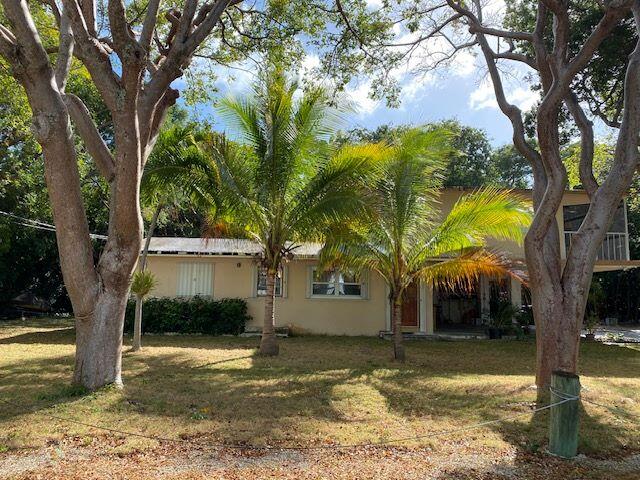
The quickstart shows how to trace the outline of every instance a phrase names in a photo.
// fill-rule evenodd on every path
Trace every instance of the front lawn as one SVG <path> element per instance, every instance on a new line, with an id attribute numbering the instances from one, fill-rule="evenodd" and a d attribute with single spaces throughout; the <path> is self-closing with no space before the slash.
<path id="1" fill-rule="evenodd" d="M 559 478 L 638 478 L 640 464 L 627 459 L 640 451 L 640 348 L 584 343 L 581 354 L 583 398 L 614 407 L 614 411 L 583 402 L 580 452 L 589 456 L 569 463 L 544 456 L 548 411 L 522 416 L 504 423 L 437 437 L 432 434 L 528 411 L 537 397 L 533 385 L 535 344 L 525 341 L 407 342 L 408 362 L 402 366 L 391 361 L 391 343 L 373 338 L 302 337 L 281 340 L 281 356 L 272 359 L 255 356 L 258 338 L 162 336 L 145 337 L 142 352 L 124 353 L 123 364 L 124 389 L 109 388 L 89 394 L 69 386 L 73 365 L 73 327 L 68 321 L 0 322 L 0 397 L 20 406 L 0 405 L 0 477 L 32 478 L 36 473 L 48 478 L 115 478 L 121 469 L 128 478 L 246 478 L 266 476 L 300 478 L 405 478 L 502 478 Z M 205 444 L 274 446 L 323 446 L 386 441 L 391 439 L 420 436 L 424 437 L 382 447 L 362 447 L 353 449 L 236 451 L 122 435 L 47 417 L 47 413 L 109 428 L 174 439 L 188 439 Z M 618 469 L 615 477 L 608 477 L 613 468 Z"/>

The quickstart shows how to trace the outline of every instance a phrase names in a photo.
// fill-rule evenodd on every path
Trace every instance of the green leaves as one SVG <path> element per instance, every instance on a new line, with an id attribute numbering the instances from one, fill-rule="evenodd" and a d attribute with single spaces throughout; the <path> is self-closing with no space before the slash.
<path id="1" fill-rule="evenodd" d="M 136 296 L 143 298 L 153 291 L 157 285 L 158 282 L 154 274 L 149 271 L 141 271 L 137 270 L 134 274 L 132 279 L 131 290 Z"/>
<path id="2" fill-rule="evenodd" d="M 141 184 L 141 200 L 144 205 L 153 206 L 160 204 L 167 205 L 182 203 L 188 200 L 202 209 L 215 209 L 215 198 L 210 193 L 218 188 L 219 180 L 216 169 L 203 149 L 204 142 L 212 142 L 211 138 L 216 134 L 206 132 L 197 128 L 193 125 L 175 125 L 161 131 L 144 172 Z"/>
<path id="3" fill-rule="evenodd" d="M 352 269 L 372 269 L 385 278 L 392 292 L 398 294 L 416 278 L 449 286 L 471 284 L 482 274 L 493 276 L 506 273 L 508 267 L 501 256 L 484 250 L 488 238 L 522 242 L 525 228 L 531 222 L 531 208 L 528 202 L 507 190 L 485 188 L 463 196 L 457 200 L 446 217 L 439 221 L 443 214 L 440 207 L 442 176 L 448 156 L 453 152 L 451 131 L 411 129 L 400 133 L 391 139 L 389 147 L 378 146 L 381 158 L 378 163 L 378 177 L 370 185 L 367 199 L 369 216 L 362 217 L 356 222 L 335 224 L 323 250 L 321 260 L 324 266 L 345 266 Z"/>
<path id="4" fill-rule="evenodd" d="M 365 179 L 370 178 L 385 155 L 386 146 L 357 146 L 345 147 L 335 152 L 327 142 L 337 127 L 340 119 L 340 109 L 329 106 L 327 93 L 319 87 L 310 87 L 301 92 L 296 82 L 289 81 L 281 70 L 275 68 L 263 77 L 251 97 L 239 99 L 226 99 L 221 102 L 220 108 L 228 124 L 234 127 L 243 144 L 232 148 L 213 148 L 209 150 L 220 173 L 221 182 L 219 194 L 230 222 L 244 229 L 250 237 L 262 244 L 266 264 L 276 268 L 292 242 L 320 240 L 332 225 L 363 214 L 369 204 L 365 200 Z"/>

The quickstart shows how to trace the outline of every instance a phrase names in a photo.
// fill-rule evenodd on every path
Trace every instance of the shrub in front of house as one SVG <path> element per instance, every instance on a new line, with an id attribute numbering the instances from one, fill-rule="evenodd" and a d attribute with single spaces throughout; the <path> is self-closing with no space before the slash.
<path id="1" fill-rule="evenodd" d="M 246 323 L 250 320 L 247 310 L 247 303 L 243 300 L 234 298 L 215 300 L 199 297 L 193 297 L 188 299 L 170 298 L 150 298 L 144 301 L 142 327 L 144 333 L 169 333 L 217 335 L 228 334 L 238 335 L 244 331 Z M 132 332 L 134 323 L 135 301 L 128 301 L 125 319 L 125 332 Z"/>

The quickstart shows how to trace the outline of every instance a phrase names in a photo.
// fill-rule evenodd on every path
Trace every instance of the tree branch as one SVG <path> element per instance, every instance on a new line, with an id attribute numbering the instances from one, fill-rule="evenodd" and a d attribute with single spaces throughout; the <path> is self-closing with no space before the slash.
<path id="1" fill-rule="evenodd" d="M 12 32 L 7 28 L 0 24 L 0 52 L 10 64 L 14 61 L 15 55 L 15 50 L 17 46 L 16 39 Z"/>
<path id="2" fill-rule="evenodd" d="M 105 103 L 111 112 L 116 111 L 118 107 L 121 85 L 120 79 L 115 73 L 111 64 L 110 53 L 95 36 L 90 33 L 77 0 L 62 0 L 65 12 L 69 16 L 74 34 L 75 46 L 75 55 L 81 60 L 88 70 Z"/>
<path id="3" fill-rule="evenodd" d="M 64 11 L 60 19 L 60 31 L 59 36 L 60 42 L 58 52 L 58 57 L 56 61 L 55 74 L 56 83 L 60 92 L 64 92 L 72 61 L 74 44 L 73 33 L 70 20 Z"/>
<path id="4" fill-rule="evenodd" d="M 578 72 L 582 70 L 592 58 L 594 54 L 601 44 L 629 11 L 633 0 L 622 1 L 620 6 L 608 8 L 603 16 L 575 56 L 571 60 L 567 66 L 565 74 L 567 83 L 570 83 Z"/>
<path id="5" fill-rule="evenodd" d="M 516 61 L 523 63 L 535 70 L 537 70 L 537 65 L 534 59 L 523 54 L 518 53 L 510 51 L 495 53 L 493 58 L 500 59 L 504 59 Z"/>
<path id="6" fill-rule="evenodd" d="M 594 135 L 592 122 L 588 119 L 579 103 L 576 94 L 571 91 L 565 99 L 565 103 L 581 133 L 580 155 L 579 172 L 582 185 L 591 199 L 598 189 L 598 184 L 593 173 L 594 147 Z"/>
<path id="7" fill-rule="evenodd" d="M 150 49 L 154 31 L 156 26 L 158 13 L 161 0 L 150 0 L 147 6 L 147 12 L 143 24 L 142 31 L 140 37 L 140 44 L 148 53 Z"/>
<path id="8" fill-rule="evenodd" d="M 474 23 L 470 25 L 469 30 L 472 33 L 480 33 L 493 36 L 515 40 L 533 41 L 533 34 L 528 32 L 510 31 L 498 29 L 487 27 L 478 23 Z"/>
<path id="9" fill-rule="evenodd" d="M 242 0 L 217 0 L 213 3 L 208 3 L 202 6 L 193 23 L 196 28 L 185 39 L 175 38 L 171 41 L 164 61 L 160 63 L 156 72 L 147 83 L 139 100 L 142 111 L 151 118 L 158 103 L 172 82 L 182 74 L 182 70 L 189 62 L 197 47 L 206 39 L 220 19 L 222 14 L 227 7 L 238 3 Z"/>
<path id="10" fill-rule="evenodd" d="M 126 82 L 130 79 L 133 83 L 134 88 L 137 88 L 137 77 L 140 75 L 141 67 L 145 64 L 144 59 L 146 51 L 141 51 L 141 47 L 130 28 L 126 16 L 126 9 L 122 0 L 108 0 L 108 12 L 110 28 L 114 48 L 123 65 L 121 77 Z"/>
<path id="11" fill-rule="evenodd" d="M 13 32 L 8 31 L 5 27 L 3 34 L 4 41 L 9 40 L 11 33 L 16 40 L 16 44 L 23 56 L 29 62 L 20 60 L 21 66 L 34 71 L 41 68 L 50 68 L 49 60 L 40 38 L 25 0 L 14 1 L 3 0 L 4 12 L 13 28 Z"/>
<path id="12" fill-rule="evenodd" d="M 88 32 L 93 36 L 97 36 L 96 27 L 96 23 L 95 0 L 80 0 L 80 8 L 83 15 Z"/>
<path id="13" fill-rule="evenodd" d="M 90 154 L 103 177 L 110 183 L 113 181 L 115 174 L 115 165 L 112 154 L 98 131 L 92 118 L 87 108 L 80 98 L 72 94 L 65 94 L 63 98 L 77 132 L 82 139 L 89 154 Z"/>

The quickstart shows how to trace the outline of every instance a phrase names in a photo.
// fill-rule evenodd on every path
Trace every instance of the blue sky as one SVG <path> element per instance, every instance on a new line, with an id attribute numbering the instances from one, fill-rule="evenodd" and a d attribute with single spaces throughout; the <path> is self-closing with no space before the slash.
<path id="1" fill-rule="evenodd" d="M 454 118 L 464 124 L 485 130 L 492 144 L 498 146 L 511 142 L 512 133 L 510 123 L 497 107 L 490 80 L 485 75 L 486 69 L 481 58 L 474 51 L 462 50 L 444 67 L 426 74 L 417 74 L 429 60 L 433 60 L 439 51 L 446 51 L 447 44 L 440 39 L 435 38 L 424 44 L 412 54 L 406 64 L 391 73 L 402 88 L 400 108 L 389 109 L 383 101 L 375 101 L 368 97 L 371 79 L 364 76 L 348 85 L 345 96 L 351 100 L 356 111 L 346 119 L 345 129 L 356 127 L 374 128 L 383 124 L 401 125 L 406 124 L 418 124 Z M 510 62 L 506 64 L 503 79 L 507 99 L 524 110 L 530 109 L 539 97 L 526 81 L 528 67 Z M 216 86 L 221 96 L 245 93 L 254 80 L 250 71 L 239 71 L 217 70 L 218 79 Z M 315 71 L 320 65 L 318 55 L 308 51 L 298 75 L 303 78 Z M 211 120 L 215 128 L 225 129 L 212 107 L 200 105 L 197 109 L 200 115 Z M 503 0 L 488 0 L 484 10 L 493 12 L 499 19 L 504 8 Z M 420 32 L 410 33 L 399 27 L 396 33 L 399 44 L 411 40 Z M 381 0 L 366 0 L 371 9 L 380 8 Z"/>
<path id="2" fill-rule="evenodd" d="M 352 115 L 349 119 L 350 126 L 357 127 L 375 128 L 379 125 L 387 123 L 395 125 L 410 124 L 419 124 L 452 118 L 458 119 L 461 123 L 485 130 L 492 144 L 497 146 L 510 142 L 512 133 L 510 124 L 506 117 L 492 105 L 481 106 L 472 100 L 472 95 L 476 95 L 480 88 L 474 79 L 451 76 L 443 79 L 439 82 L 425 86 L 417 97 L 405 99 L 400 108 L 394 109 L 387 108 L 383 102 L 376 102 L 374 110 L 370 111 L 365 110 L 356 115 Z"/>
<path id="3" fill-rule="evenodd" d="M 401 125 L 406 123 L 414 125 L 446 119 L 455 118 L 464 124 L 485 130 L 492 144 L 498 146 L 511 142 L 512 133 L 510 123 L 497 107 L 490 82 L 484 74 L 484 70 L 478 59 L 469 54 L 461 57 L 455 64 L 435 75 L 418 76 L 408 72 L 399 74 L 400 82 L 403 88 L 401 96 L 401 105 L 397 108 L 388 108 L 384 101 L 372 100 L 369 96 L 370 80 L 365 77 L 349 85 L 344 95 L 353 103 L 355 111 L 346 118 L 344 128 L 363 127 L 372 129 L 383 124 Z M 246 92 L 254 79 L 249 73 L 241 71 L 220 71 L 217 86 L 220 96 L 238 95 Z M 523 81 L 508 80 L 508 97 L 523 109 L 530 108 L 538 97 Z M 199 105 L 197 110 L 201 118 L 208 118 L 213 121 L 215 127 L 224 130 L 224 125 L 209 105 Z M 317 57 L 311 56 L 305 62 L 307 68 L 317 65 Z"/>

